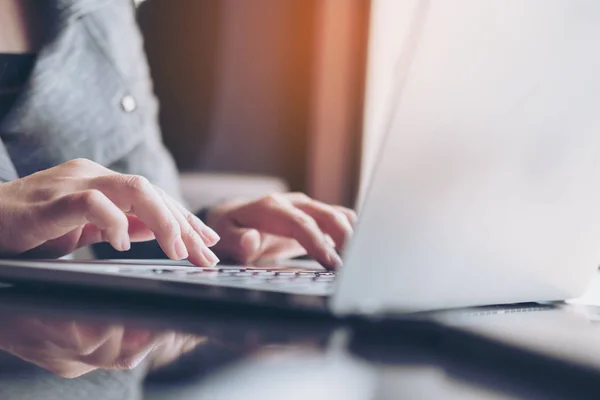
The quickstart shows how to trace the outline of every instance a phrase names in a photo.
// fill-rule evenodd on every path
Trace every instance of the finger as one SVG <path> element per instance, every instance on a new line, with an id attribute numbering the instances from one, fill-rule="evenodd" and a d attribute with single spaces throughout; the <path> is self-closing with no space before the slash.
<path id="1" fill-rule="evenodd" d="M 89 183 L 93 188 L 100 190 L 122 210 L 130 214 L 136 215 L 154 234 L 163 251 L 172 259 L 179 260 L 187 258 L 189 254 L 181 235 L 181 227 L 174 215 L 150 182 L 143 177 L 132 175 L 109 175 L 91 179 Z"/>
<path id="2" fill-rule="evenodd" d="M 82 355 L 87 355 L 97 350 L 110 336 L 110 328 L 105 325 L 98 325 L 95 327 L 82 330 L 77 322 L 66 320 L 44 320 L 28 318 L 29 319 L 21 319 L 16 321 L 19 327 L 23 329 L 27 328 L 27 334 L 29 338 L 33 339 L 30 344 L 35 343 L 38 351 L 44 351 L 49 354 L 53 354 L 57 358 L 70 358 Z"/>
<path id="3" fill-rule="evenodd" d="M 152 353 L 153 353 L 158 345 L 158 342 L 153 341 L 140 348 L 135 352 L 128 351 L 124 354 L 119 355 L 107 369 L 126 370 L 131 370 L 137 367 L 141 363 Z"/>
<path id="4" fill-rule="evenodd" d="M 353 233 L 353 229 L 345 214 L 342 213 L 333 207 L 323 203 L 309 199 L 305 201 L 292 202 L 295 206 L 309 215 L 314 218 L 321 230 L 332 238 L 338 250 L 342 251 Z"/>
<path id="5" fill-rule="evenodd" d="M 115 334 L 115 331 L 119 333 L 119 327 L 103 324 L 90 324 L 84 325 L 72 320 L 68 328 L 70 335 L 73 339 L 66 349 L 70 352 L 70 356 L 79 361 L 83 361 L 79 358 L 87 357 L 97 352 L 100 348 L 104 347 L 106 343 L 111 341 Z"/>
<path id="6" fill-rule="evenodd" d="M 219 235 L 211 228 L 209 227 L 195 215 L 188 210 L 184 207 L 180 203 L 173 199 L 165 192 L 161 188 L 156 188 L 162 196 L 164 200 L 164 198 L 169 198 L 173 204 L 185 218 L 186 220 L 192 227 L 201 237 L 203 241 L 206 246 L 211 247 L 215 245 L 220 239 Z"/>
<path id="7" fill-rule="evenodd" d="M 47 241 L 40 245 L 23 253 L 20 254 L 20 257 L 29 258 L 58 258 L 71 253 L 79 247 L 78 241 L 83 231 L 84 227 L 79 227 L 58 238 Z"/>
<path id="8" fill-rule="evenodd" d="M 358 221 L 358 216 L 356 212 L 354 210 L 339 206 L 334 206 L 338 211 L 344 214 L 350 223 L 353 228 L 357 223 Z"/>
<path id="9" fill-rule="evenodd" d="M 208 341 L 208 337 L 205 337 L 188 334 L 173 333 L 167 340 L 162 340 L 155 348 L 151 355 L 150 364 L 150 368 L 155 369 L 167 365 L 179 358 L 181 355 L 191 351 L 199 345 Z"/>
<path id="10" fill-rule="evenodd" d="M 149 362 L 150 366 L 154 366 L 154 361 L 158 353 L 161 353 L 161 348 L 167 343 L 172 342 L 172 338 L 176 333 L 168 331 L 166 332 L 153 332 L 149 340 L 134 348 L 123 349 L 119 357 L 115 359 L 110 369 L 125 370 L 129 370 L 134 368 L 150 356 Z"/>
<path id="11" fill-rule="evenodd" d="M 175 202 L 176 205 L 184 216 L 187 221 L 202 238 L 205 244 L 209 247 L 216 245 L 219 241 L 220 237 L 214 230 L 209 227 L 202 221 L 196 216 L 187 210 L 182 206 L 179 203 Z"/>
<path id="12" fill-rule="evenodd" d="M 341 260 L 334 248 L 328 244 L 323 233 L 314 219 L 279 196 L 269 196 L 256 202 L 260 213 L 253 207 L 242 207 L 235 216 L 236 220 L 241 226 L 252 227 L 262 232 L 295 239 L 306 249 L 308 254 L 326 267 L 333 268 L 341 266 Z"/>
<path id="13" fill-rule="evenodd" d="M 189 254 L 188 259 L 194 265 L 201 267 L 213 267 L 220 261 L 217 257 L 205 244 L 203 240 L 197 232 L 188 222 L 176 205 L 174 201 L 167 197 L 162 198 L 169 209 L 175 217 L 181 228 L 181 235 Z"/>
<path id="14" fill-rule="evenodd" d="M 138 218 L 132 215 L 126 215 L 128 222 L 128 234 L 131 242 L 143 242 L 155 239 L 154 233 Z M 82 228 L 80 228 L 79 240 L 77 244 L 77 248 L 103 242 L 105 242 L 105 232 L 96 226 L 91 224 L 87 224 Z"/>
<path id="15" fill-rule="evenodd" d="M 77 245 L 77 247 L 81 247 L 88 246 L 93 244 L 100 243 L 105 241 L 105 234 L 103 230 L 92 224 L 87 224 L 82 228 Z"/>
<path id="16" fill-rule="evenodd" d="M 117 250 L 126 251 L 131 247 L 128 232 L 128 220 L 124 213 L 100 191 L 92 189 L 69 194 L 47 204 L 43 205 L 39 218 L 44 221 L 42 225 L 51 227 L 53 232 L 43 231 L 45 238 L 50 240 L 60 237 L 82 225 L 93 224 L 102 232 L 104 241 L 108 241 Z"/>
<path id="17" fill-rule="evenodd" d="M 128 219 L 129 224 L 128 231 L 130 238 L 131 242 L 143 242 L 155 239 L 154 233 L 149 229 L 147 225 L 136 216 L 134 215 L 126 215 Z"/>
<path id="18" fill-rule="evenodd" d="M 215 247 L 215 251 L 227 258 L 242 264 L 247 264 L 257 260 L 261 255 L 261 234 L 255 229 L 238 227 L 233 224 L 229 224 L 221 229 L 221 241 Z"/>
<path id="19" fill-rule="evenodd" d="M 121 348 L 122 352 L 129 351 L 135 351 L 149 343 L 153 338 L 154 336 L 152 332 L 146 329 L 140 329 L 131 327 L 127 327 L 124 332 L 122 340 Z"/>
<path id="20" fill-rule="evenodd" d="M 307 255 L 306 251 L 296 240 L 268 234 L 263 234 L 260 254 L 260 259 L 279 260 L 290 259 L 296 257 Z"/>
<path id="21" fill-rule="evenodd" d="M 99 340 L 93 336 L 88 339 L 90 348 L 84 353 L 80 353 L 74 356 L 75 360 L 92 366 L 101 367 L 106 367 L 111 365 L 114 359 L 115 359 L 119 356 L 121 349 L 121 344 L 125 327 L 118 325 L 113 326 L 110 326 L 105 335 Z"/>

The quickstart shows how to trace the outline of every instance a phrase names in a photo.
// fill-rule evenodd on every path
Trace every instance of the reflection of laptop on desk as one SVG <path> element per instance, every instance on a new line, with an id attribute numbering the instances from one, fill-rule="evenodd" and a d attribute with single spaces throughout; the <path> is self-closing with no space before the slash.
<path id="1" fill-rule="evenodd" d="M 448 2 L 424 1 L 412 2 L 415 7 L 398 68 L 397 91 L 389 128 L 352 243 L 345 255 L 345 267 L 337 279 L 331 274 L 297 273 L 268 266 L 249 269 L 202 270 L 168 262 L 154 268 L 137 264 L 11 261 L 0 261 L 0 280 L 32 280 L 283 306 L 323 307 L 336 285 L 330 306 L 339 314 L 415 311 L 489 304 L 561 300 L 581 295 L 600 260 L 600 86 L 600 54 L 595 50 L 600 42 L 600 4 L 589 0 L 521 0 Z"/>

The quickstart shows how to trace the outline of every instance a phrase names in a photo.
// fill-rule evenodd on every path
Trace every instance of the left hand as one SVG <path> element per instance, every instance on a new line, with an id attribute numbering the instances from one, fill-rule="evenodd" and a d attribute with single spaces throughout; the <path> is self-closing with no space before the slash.
<path id="1" fill-rule="evenodd" d="M 43 319 L 31 317 L 17 317 L 0 321 L 0 349 L 47 370 L 63 378 L 75 378 L 99 369 L 118 370 L 131 370 L 145 360 L 149 361 L 151 368 L 157 368 L 171 362 L 205 342 L 208 338 L 172 331 L 146 329 L 123 325 L 89 321 L 85 322 L 63 319 Z"/>
<path id="2" fill-rule="evenodd" d="M 261 258 L 287 258 L 307 254 L 328 268 L 334 269 L 340 267 L 342 263 L 339 253 L 346 245 L 353 232 L 353 227 L 357 219 L 355 212 L 344 207 L 328 205 L 314 200 L 301 193 L 289 193 L 285 194 L 275 194 L 251 202 L 228 202 L 212 209 L 208 214 L 206 223 L 214 229 L 221 238 L 220 242 L 215 245 L 213 249 L 220 257 L 242 263 L 250 263 Z"/>

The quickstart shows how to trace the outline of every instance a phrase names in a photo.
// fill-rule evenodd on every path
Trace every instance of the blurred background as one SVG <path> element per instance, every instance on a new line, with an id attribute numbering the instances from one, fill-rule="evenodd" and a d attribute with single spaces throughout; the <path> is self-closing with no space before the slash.
<path id="1" fill-rule="evenodd" d="M 172 152 L 181 171 L 208 174 L 213 178 L 229 174 L 279 178 L 292 190 L 305 192 L 319 200 L 353 206 L 359 189 L 364 148 L 364 111 L 369 47 L 368 42 L 372 13 L 385 14 L 372 9 L 371 0 L 148 0 L 141 5 L 138 16 L 144 36 L 156 92 L 161 104 L 160 122 L 165 143 Z M 394 4 L 395 0 L 375 0 L 381 10 Z"/>

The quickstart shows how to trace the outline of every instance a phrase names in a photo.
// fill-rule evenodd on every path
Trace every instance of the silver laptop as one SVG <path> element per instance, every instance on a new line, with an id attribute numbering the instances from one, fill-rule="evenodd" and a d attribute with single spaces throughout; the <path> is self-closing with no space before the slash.
<path id="1" fill-rule="evenodd" d="M 0 261 L 0 280 L 87 286 L 268 305 L 329 309 L 340 315 L 398 313 L 493 304 L 563 300 L 581 295 L 600 262 L 600 57 L 600 3 L 595 0 L 460 0 L 404 1 L 403 5 L 410 14 L 398 62 L 385 142 L 381 148 L 352 242 L 344 255 L 345 267 L 335 275 L 313 264 L 282 267 L 271 263 L 250 267 L 234 266 L 203 270 L 181 263 L 160 261 L 152 262 Z"/>

